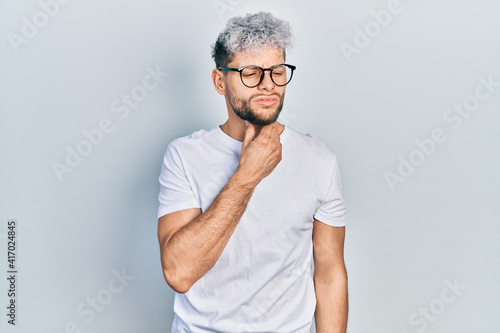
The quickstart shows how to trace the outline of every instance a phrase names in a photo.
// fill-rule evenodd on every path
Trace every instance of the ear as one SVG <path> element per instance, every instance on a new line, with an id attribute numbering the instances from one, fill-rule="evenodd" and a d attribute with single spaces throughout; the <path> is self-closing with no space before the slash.
<path id="1" fill-rule="evenodd" d="M 222 95 L 226 95 L 226 85 L 224 72 L 220 70 L 216 69 L 215 68 L 212 72 L 212 80 L 215 88 L 218 93 Z"/>

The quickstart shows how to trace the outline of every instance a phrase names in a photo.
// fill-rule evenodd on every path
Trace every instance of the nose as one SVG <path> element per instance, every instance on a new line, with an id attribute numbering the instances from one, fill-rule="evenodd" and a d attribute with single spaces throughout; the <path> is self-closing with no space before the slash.
<path id="1" fill-rule="evenodd" d="M 259 84 L 258 88 L 261 90 L 273 90 L 275 87 L 275 85 L 271 78 L 271 72 L 269 71 L 264 71 L 264 76 L 262 82 Z"/>

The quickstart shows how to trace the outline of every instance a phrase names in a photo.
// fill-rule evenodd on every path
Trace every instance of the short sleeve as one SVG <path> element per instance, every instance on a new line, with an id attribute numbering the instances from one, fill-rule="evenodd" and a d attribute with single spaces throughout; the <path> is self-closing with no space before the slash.
<path id="1" fill-rule="evenodd" d="M 191 208 L 199 208 L 200 206 L 186 175 L 182 160 L 178 151 L 175 146 L 171 143 L 167 148 L 163 161 L 159 178 L 160 187 L 159 198 L 158 218 L 169 213 L 180 210 Z"/>
<path id="2" fill-rule="evenodd" d="M 329 186 L 325 200 L 322 203 L 314 218 L 328 225 L 338 227 L 345 226 L 345 222 L 346 208 L 343 196 L 343 187 L 339 165 L 336 156 L 333 162 L 333 171 L 329 180 Z"/>

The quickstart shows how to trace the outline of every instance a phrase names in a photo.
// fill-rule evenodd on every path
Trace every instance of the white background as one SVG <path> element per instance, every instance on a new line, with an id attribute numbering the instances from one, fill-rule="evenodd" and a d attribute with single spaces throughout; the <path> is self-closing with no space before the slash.
<path id="1" fill-rule="evenodd" d="M 169 332 L 173 314 L 173 292 L 162 278 L 156 234 L 158 179 L 162 157 L 170 140 L 202 128 L 209 129 L 224 122 L 227 115 L 223 99 L 213 88 L 210 77 L 213 65 L 209 49 L 229 16 L 265 10 L 291 22 L 296 38 L 295 48 L 286 61 L 298 67 L 292 83 L 288 86 L 282 122 L 300 131 L 314 133 L 339 155 L 348 209 L 346 255 L 350 292 L 349 333 L 479 332 L 500 332 L 499 202 L 500 196 L 499 156 L 500 86 L 495 87 L 465 119 L 445 120 L 454 104 L 472 103 L 481 78 L 500 83 L 500 5 L 497 0 L 455 1 L 401 0 L 398 11 L 378 32 L 373 13 L 386 9 L 391 1 L 192 1 L 73 1 L 61 5 L 45 23 L 42 9 L 37 0 L 0 1 L 0 223 L 0 266 L 7 276 L 7 221 L 17 220 L 17 326 L 7 325 L 7 279 L 0 279 L 1 332 Z M 57 178 L 53 162 L 64 164 L 68 151 L 86 140 L 81 131 L 95 129 L 107 118 L 113 127 L 74 168 Z M 112 103 L 141 85 L 149 67 L 169 74 L 127 115 L 113 112 Z M 373 28 L 369 43 L 347 57 L 341 50 L 342 42 L 355 46 L 357 29 Z M 423 154 L 414 140 L 427 141 L 437 127 L 447 139 Z M 14 34 L 23 39 L 24 18 L 31 22 L 38 18 L 39 28 L 21 43 L 12 43 Z M 89 301 L 96 297 L 105 303 L 91 318 Z M 130 276 L 125 286 L 115 280 L 113 270 Z M 411 157 L 418 165 L 409 170 L 399 164 Z M 388 172 L 401 177 L 391 188 L 386 178 Z M 450 289 L 449 284 L 459 284 L 461 289 Z"/>

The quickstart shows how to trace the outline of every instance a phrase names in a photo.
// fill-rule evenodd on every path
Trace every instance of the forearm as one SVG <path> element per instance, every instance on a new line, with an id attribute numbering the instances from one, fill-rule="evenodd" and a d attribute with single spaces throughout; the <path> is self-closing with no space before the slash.
<path id="1" fill-rule="evenodd" d="M 348 282 L 345 267 L 338 269 L 334 276 L 335 277 L 323 277 L 315 274 L 314 280 L 315 284 L 315 290 L 317 301 L 315 314 L 316 330 L 317 333 L 346 333 L 348 310 Z"/>
<path id="2" fill-rule="evenodd" d="M 213 267 L 220 256 L 242 215 L 246 207 L 256 185 L 245 180 L 237 171 L 224 187 L 207 210 L 182 228 L 171 238 L 163 244 L 163 255 L 162 262 L 165 271 L 171 276 L 173 281 L 179 281 L 181 292 L 185 292 L 200 278 Z"/>

